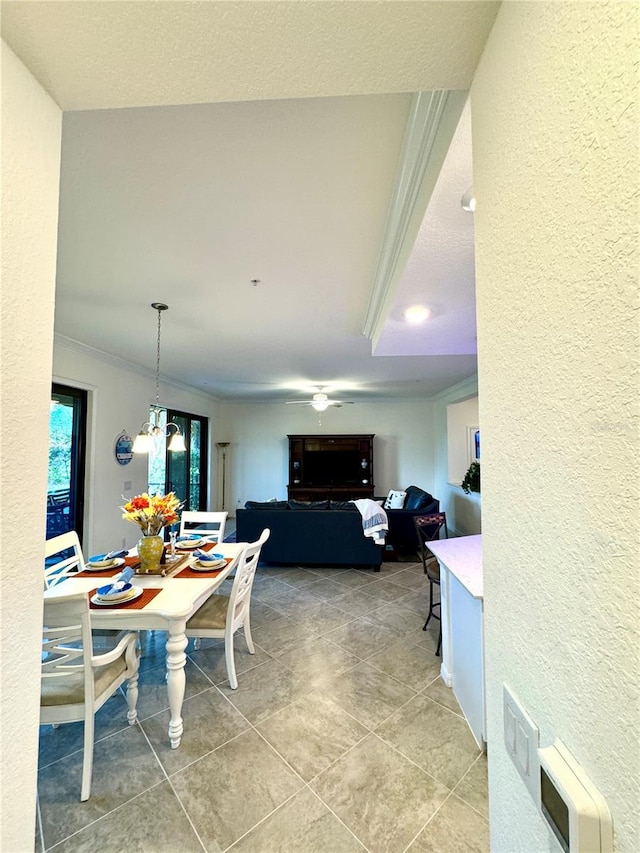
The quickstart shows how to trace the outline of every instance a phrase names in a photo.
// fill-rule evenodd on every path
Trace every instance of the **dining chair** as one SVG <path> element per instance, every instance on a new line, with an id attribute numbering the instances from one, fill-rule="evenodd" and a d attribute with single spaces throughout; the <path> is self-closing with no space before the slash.
<path id="1" fill-rule="evenodd" d="M 250 625 L 250 600 L 253 583 L 261 549 L 270 536 L 270 530 L 265 528 L 258 540 L 245 546 L 240 554 L 230 594 L 212 594 L 188 621 L 186 627 L 186 637 L 225 639 L 225 662 L 231 688 L 236 689 L 238 685 L 235 667 L 233 642 L 234 634 L 239 628 L 244 627 L 245 640 L 250 654 L 255 654 Z"/>
<path id="2" fill-rule="evenodd" d="M 228 512 L 184 511 L 181 515 L 179 534 L 180 536 L 195 532 L 210 536 L 215 535 L 219 543 L 224 542 L 224 533 Z"/>
<path id="3" fill-rule="evenodd" d="M 441 613 L 440 601 L 434 602 L 434 586 L 440 587 L 440 567 L 437 560 L 429 548 L 429 543 L 441 538 L 441 534 L 444 530 L 444 538 L 448 538 L 448 531 L 445 512 L 418 516 L 414 517 L 414 525 L 416 530 L 419 546 L 419 551 L 423 566 L 424 572 L 427 576 L 429 581 L 429 611 L 423 628 L 425 632 L 432 617 L 440 621 L 440 627 L 435 655 L 440 656 L 442 638 Z"/>
<path id="4" fill-rule="evenodd" d="M 138 675 L 137 634 L 130 632 L 124 635 L 115 647 L 104 654 L 94 655 L 93 650 L 88 596 L 83 593 L 45 599 L 44 606 L 41 675 L 40 724 L 56 724 L 84 721 L 83 763 L 81 801 L 86 801 L 90 795 L 93 761 L 95 714 L 126 680 L 127 682 L 128 723 L 133 726 L 137 718 Z"/>
<path id="5" fill-rule="evenodd" d="M 45 589 L 55 586 L 69 574 L 74 574 L 85 569 L 85 564 L 81 547 L 77 533 L 73 531 L 68 531 L 45 541 L 45 558 L 44 581 Z"/>

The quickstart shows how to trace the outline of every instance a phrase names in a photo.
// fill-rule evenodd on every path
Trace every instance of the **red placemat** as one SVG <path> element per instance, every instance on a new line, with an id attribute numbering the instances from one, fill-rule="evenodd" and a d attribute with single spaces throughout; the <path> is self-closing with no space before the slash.
<path id="1" fill-rule="evenodd" d="M 141 609 L 151 602 L 162 590 L 159 588 L 144 588 L 142 595 L 132 601 L 124 602 L 114 602 L 113 605 L 96 605 L 91 601 L 91 597 L 97 592 L 97 588 L 92 590 L 88 593 L 89 599 L 89 604 L 91 609 L 100 610 L 116 608 L 121 609 Z"/>
<path id="2" fill-rule="evenodd" d="M 190 578 L 215 577 L 221 572 L 232 562 L 232 558 L 225 558 L 226 565 L 209 571 L 195 571 L 189 567 L 185 568 L 174 576 L 177 579 Z"/>
<path id="3" fill-rule="evenodd" d="M 207 542 L 205 545 L 201 546 L 197 549 L 190 548 L 188 549 L 181 549 L 180 543 L 176 543 L 176 550 L 184 552 L 193 552 L 193 550 L 201 550 L 206 552 L 211 550 L 219 544 L 216 542 Z"/>
<path id="4" fill-rule="evenodd" d="M 114 577 L 121 572 L 123 567 L 119 565 L 119 567 L 109 569 L 101 571 L 93 571 L 89 569 L 86 569 L 78 573 L 75 577 L 106 578 L 104 580 Z"/>

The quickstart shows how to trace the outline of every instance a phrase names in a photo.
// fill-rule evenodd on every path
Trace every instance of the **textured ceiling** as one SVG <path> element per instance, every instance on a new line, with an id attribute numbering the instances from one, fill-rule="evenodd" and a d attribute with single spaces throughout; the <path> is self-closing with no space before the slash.
<path id="1" fill-rule="evenodd" d="M 460 211 L 460 196 L 470 183 L 469 116 L 463 118 L 405 271 L 395 286 L 393 302 L 374 355 L 362 330 L 394 186 L 402 169 L 402 147 L 413 90 L 467 88 L 498 7 L 493 3 L 279 3 L 132 3 L 126 2 L 3 2 L 3 37 L 67 111 L 64 116 L 56 322 L 56 332 L 146 367 L 154 365 L 156 317 L 148 303 L 161 299 L 171 306 L 163 321 L 163 374 L 228 399 L 287 399 L 313 384 L 345 389 L 352 399 L 433 394 L 475 372 L 472 217 Z M 407 330 L 401 311 L 410 302 L 425 302 L 432 310 L 431 326 Z M 104 109 L 143 104 L 137 109 Z"/>

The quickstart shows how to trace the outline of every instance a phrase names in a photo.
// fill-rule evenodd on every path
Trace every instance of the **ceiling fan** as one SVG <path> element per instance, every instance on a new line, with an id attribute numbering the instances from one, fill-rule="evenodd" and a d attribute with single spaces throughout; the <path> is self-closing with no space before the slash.
<path id="1" fill-rule="evenodd" d="M 349 404 L 353 404 L 353 401 L 335 400 L 330 400 L 326 392 L 326 389 L 318 389 L 318 391 L 312 395 L 312 399 L 304 400 L 286 401 L 286 404 L 297 404 L 308 405 L 318 412 L 323 412 L 330 406 L 340 407 Z"/>

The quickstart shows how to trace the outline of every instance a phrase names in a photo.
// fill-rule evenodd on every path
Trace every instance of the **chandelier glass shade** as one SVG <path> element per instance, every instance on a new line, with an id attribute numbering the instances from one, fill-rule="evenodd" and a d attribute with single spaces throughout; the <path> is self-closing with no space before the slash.
<path id="1" fill-rule="evenodd" d="M 155 375 L 156 383 L 156 391 L 155 404 L 151 409 L 151 420 L 143 423 L 134 441 L 132 449 L 134 453 L 149 453 L 152 449 L 155 442 L 161 439 L 170 437 L 168 448 L 170 452 L 180 452 L 186 450 L 185 440 L 178 425 L 174 422 L 168 423 L 165 428 L 161 423 L 162 408 L 159 403 L 160 363 L 161 328 L 161 313 L 169 308 L 166 304 L 153 302 L 150 306 L 158 312 L 156 371 Z"/>

